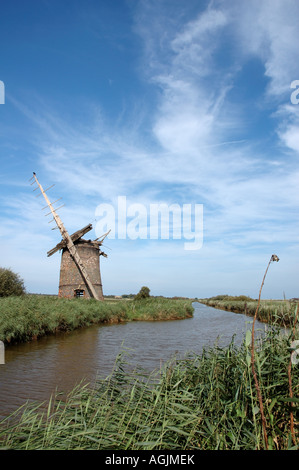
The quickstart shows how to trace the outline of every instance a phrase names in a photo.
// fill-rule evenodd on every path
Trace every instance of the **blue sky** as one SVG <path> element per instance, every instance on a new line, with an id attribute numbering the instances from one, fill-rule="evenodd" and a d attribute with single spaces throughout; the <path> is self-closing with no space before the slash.
<path id="1" fill-rule="evenodd" d="M 272 253 L 278 254 L 280 261 L 271 265 L 263 290 L 263 298 L 298 297 L 299 105 L 291 103 L 291 83 L 299 78 L 299 4 L 297 0 L 204 1 L 194 0 L 65 0 L 37 1 L 3 0 L 1 4 L 0 27 L 0 80 L 5 84 L 5 104 L 0 104 L 0 203 L 0 266 L 9 267 L 21 275 L 29 292 L 57 293 L 59 277 L 60 255 L 46 256 L 47 251 L 60 242 L 60 234 L 49 225 L 42 209 L 44 202 L 35 196 L 28 181 L 34 170 L 44 188 L 56 184 L 49 194 L 53 200 L 62 197 L 65 206 L 58 212 L 70 233 L 90 223 L 94 226 L 92 237 L 96 238 L 97 208 L 101 203 L 115 206 L 119 196 L 126 196 L 128 205 L 139 204 L 148 209 L 151 204 L 203 204 L 203 244 L 199 250 L 185 251 L 183 239 L 105 239 L 105 250 L 109 258 L 100 260 L 104 294 L 136 293 L 142 285 L 148 285 L 153 295 L 204 297 L 220 294 L 257 296 L 264 272 Z"/>

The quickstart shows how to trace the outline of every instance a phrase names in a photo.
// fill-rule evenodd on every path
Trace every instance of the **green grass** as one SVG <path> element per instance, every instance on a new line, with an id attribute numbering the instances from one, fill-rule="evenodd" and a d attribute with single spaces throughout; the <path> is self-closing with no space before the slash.
<path id="1" fill-rule="evenodd" d="M 26 296 L 0 298 L 0 340 L 7 344 L 12 343 L 29 341 L 48 334 L 54 334 L 60 331 L 69 331 L 99 323 L 113 323 L 137 320 L 160 320 L 181 319 L 193 316 L 192 300 L 176 300 L 161 298 L 152 298 L 136 301 L 106 301 L 100 302 L 93 299 L 66 299 L 49 296 L 25 295 Z"/>
<path id="2" fill-rule="evenodd" d="M 294 316 L 297 303 L 286 300 L 261 300 L 257 318 L 259 321 L 268 323 L 274 325 L 286 326 L 287 327 L 293 324 Z M 240 296 L 236 297 L 230 296 L 218 296 L 199 300 L 199 302 L 209 306 L 237 313 L 245 314 L 250 316 L 254 316 L 257 307 L 258 301 L 245 296 Z"/>
<path id="3" fill-rule="evenodd" d="M 250 341 L 247 335 L 242 345 L 237 347 L 233 342 L 227 347 L 206 349 L 200 356 L 190 353 L 180 360 L 174 358 L 161 370 L 148 375 L 139 369 L 130 372 L 130 362 L 124 353 L 120 356 L 110 377 L 97 383 L 94 387 L 79 385 L 63 401 L 60 396 L 54 397 L 46 404 L 26 405 L 0 423 L 0 446 L 4 449 L 38 449 L 63 450 L 67 449 L 134 450 L 172 449 L 187 450 L 246 450 L 263 449 L 264 445 L 260 414 L 250 366 Z M 296 433 L 297 444 L 293 442 L 290 433 L 290 406 L 288 376 L 287 370 L 290 358 L 289 344 L 290 338 L 271 329 L 265 338 L 261 339 L 256 350 L 257 371 L 264 401 L 269 449 L 298 449 L 298 429 Z M 292 381 L 294 397 L 298 397 L 299 379 L 298 366 L 292 365 Z M 299 398 L 293 398 L 293 411 L 298 411 Z"/>

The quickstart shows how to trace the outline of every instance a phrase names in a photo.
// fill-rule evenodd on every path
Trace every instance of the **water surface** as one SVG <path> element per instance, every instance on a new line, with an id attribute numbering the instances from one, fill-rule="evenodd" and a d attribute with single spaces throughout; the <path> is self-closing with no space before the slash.
<path id="1" fill-rule="evenodd" d="M 114 366 L 117 355 L 125 349 L 129 349 L 129 362 L 133 365 L 139 365 L 150 372 L 158 368 L 173 356 L 182 356 L 188 352 L 201 353 L 204 347 L 212 347 L 216 342 L 220 346 L 227 346 L 235 335 L 235 343 L 240 343 L 247 329 L 251 327 L 253 319 L 244 315 L 223 311 L 194 302 L 194 317 L 183 320 L 158 322 L 154 321 L 107 325 L 96 325 L 69 333 L 46 337 L 39 340 L 24 344 L 8 346 L 5 351 L 5 364 L 0 366 L 0 416 L 6 415 L 28 401 L 46 401 L 55 390 L 66 392 L 82 381 L 93 382 L 98 377 L 105 377 L 110 374 Z M 256 322 L 255 330 L 257 335 L 265 330 L 265 324 Z"/>

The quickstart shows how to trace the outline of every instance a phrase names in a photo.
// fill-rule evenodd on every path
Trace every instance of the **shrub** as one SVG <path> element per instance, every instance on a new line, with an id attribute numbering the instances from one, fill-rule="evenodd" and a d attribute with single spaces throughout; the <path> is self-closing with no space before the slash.
<path id="1" fill-rule="evenodd" d="M 19 296 L 25 294 L 24 281 L 20 278 L 19 274 L 14 273 L 11 269 L 0 268 L 0 297 Z"/>
<path id="2" fill-rule="evenodd" d="M 150 297 L 150 289 L 148 287 L 144 286 L 140 289 L 140 290 L 138 294 L 135 296 L 134 300 L 138 300 L 148 298 Z"/>

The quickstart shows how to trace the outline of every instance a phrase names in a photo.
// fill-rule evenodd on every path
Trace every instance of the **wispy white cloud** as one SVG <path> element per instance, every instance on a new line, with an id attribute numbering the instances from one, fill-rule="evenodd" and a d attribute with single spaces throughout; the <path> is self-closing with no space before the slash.
<path id="1" fill-rule="evenodd" d="M 239 40 L 242 45 L 244 53 L 252 54 L 261 58 L 265 68 L 265 75 L 270 78 L 269 86 L 267 91 L 271 96 L 275 95 L 279 97 L 289 92 L 290 80 L 294 80 L 298 73 L 298 59 L 299 55 L 296 40 L 298 24 L 299 10 L 299 4 L 294 0 L 288 0 L 284 1 L 276 0 L 265 0 L 262 2 L 256 0 L 249 2 L 239 2 L 233 1 L 229 8 L 232 12 L 238 35 Z"/>
<path id="2" fill-rule="evenodd" d="M 257 261 L 259 251 L 279 247 L 286 253 L 296 236 L 298 224 L 295 214 L 298 207 L 298 109 L 289 102 L 290 84 L 297 76 L 299 59 L 296 44 L 299 9 L 296 1 L 252 1 L 248 3 L 213 1 L 194 15 L 188 14 L 188 3 L 175 2 L 170 14 L 164 1 L 142 1 L 137 4 L 134 31 L 144 48 L 138 71 L 156 99 L 142 110 L 143 97 L 131 113 L 121 110 L 113 126 L 109 124 L 101 105 L 87 105 L 84 112 L 88 119 L 84 123 L 53 111 L 49 103 L 37 101 L 30 107 L 14 99 L 14 104 L 39 130 L 34 136 L 42 182 L 49 183 L 56 182 L 58 196 L 64 196 L 67 202 L 63 217 L 68 228 L 73 231 L 93 219 L 97 205 L 103 202 L 115 202 L 118 196 L 125 194 L 130 202 L 139 202 L 148 206 L 152 201 L 204 203 L 204 245 L 201 251 L 191 256 L 172 242 L 152 245 L 150 241 L 141 245 L 128 241 L 126 245 L 109 242 L 113 249 L 109 263 L 105 264 L 108 286 L 117 270 L 120 277 L 140 278 L 140 259 L 144 261 L 148 277 L 158 290 L 159 280 L 155 279 L 157 264 L 150 262 L 154 254 L 159 257 L 163 279 L 168 275 L 170 258 L 180 259 L 180 266 L 170 268 L 179 277 L 182 267 L 194 276 L 200 259 L 207 278 L 199 277 L 206 286 L 217 270 L 221 271 L 220 284 L 228 271 L 238 273 L 240 256 L 248 268 L 251 259 Z M 237 103 L 231 99 L 231 92 L 236 85 L 239 71 L 253 56 L 263 64 L 268 83 L 261 93 L 265 101 L 257 107 L 267 106 L 272 136 L 276 135 L 275 155 L 267 150 L 260 140 L 247 132 L 246 100 Z M 28 220 L 28 240 L 32 229 L 38 233 L 43 246 L 50 237 L 40 238 L 42 231 L 36 220 L 40 210 L 35 204 L 31 209 L 34 219 Z M 14 211 L 21 213 L 21 207 L 14 207 Z M 193 279 L 191 285 L 196 289 L 196 283 Z"/>
<path id="3" fill-rule="evenodd" d="M 296 136 L 299 130 L 298 108 L 286 104 L 290 104 L 291 83 L 299 78 L 299 51 L 297 45 L 299 6 L 298 2 L 294 0 L 287 0 L 283 2 L 279 0 L 272 1 L 268 0 L 263 1 L 254 0 L 250 2 L 243 2 L 241 7 L 240 2 L 232 2 L 229 7 L 233 17 L 238 42 L 241 46 L 243 54 L 247 55 L 251 54 L 260 59 L 263 64 L 265 76 L 269 79 L 265 94 L 268 103 L 272 102 L 278 114 L 284 120 L 278 124 L 278 136 L 284 146 L 298 153 L 298 144 Z M 284 129 L 280 130 L 283 125 Z"/>

